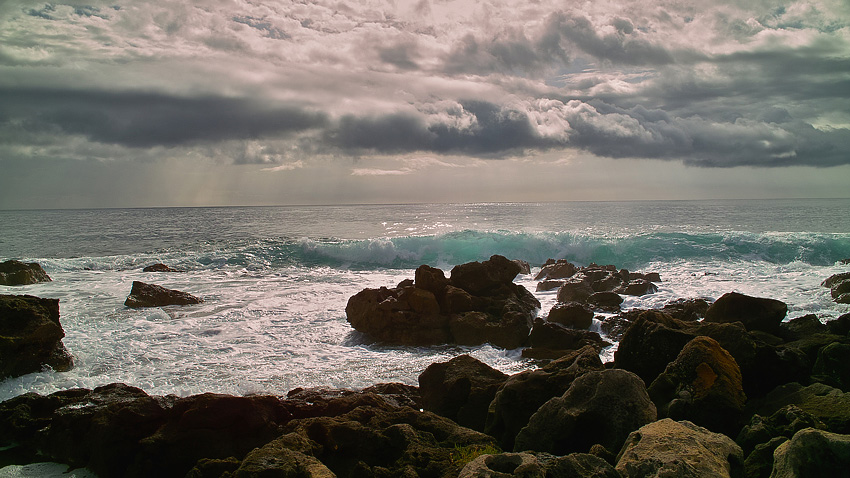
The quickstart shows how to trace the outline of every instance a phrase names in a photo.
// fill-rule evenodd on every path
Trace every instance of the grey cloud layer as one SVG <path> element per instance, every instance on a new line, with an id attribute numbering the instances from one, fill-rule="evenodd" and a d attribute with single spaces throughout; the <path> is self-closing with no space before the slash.
<path id="1" fill-rule="evenodd" d="M 663 158 L 706 167 L 850 164 L 850 30 L 838 3 L 785 0 L 780 6 L 725 2 L 705 7 L 692 3 L 645 2 L 638 5 L 605 1 L 564 11 L 560 3 L 460 2 L 373 3 L 370 7 L 315 1 L 292 3 L 205 4 L 140 2 L 124 5 L 69 5 L 11 1 L 2 6 L 0 29 L 0 151 L 27 147 L 81 137 L 90 142 L 135 149 L 199 147 L 198 152 L 224 151 L 239 163 L 278 161 L 315 155 L 387 155 L 416 152 L 496 158 L 563 149 L 581 149 L 603 157 Z M 233 153 L 233 141 L 260 142 L 250 148 L 274 153 L 259 155 Z M 148 72 L 129 77 L 124 73 L 134 67 Z M 201 64 L 216 74 L 202 74 Z"/>

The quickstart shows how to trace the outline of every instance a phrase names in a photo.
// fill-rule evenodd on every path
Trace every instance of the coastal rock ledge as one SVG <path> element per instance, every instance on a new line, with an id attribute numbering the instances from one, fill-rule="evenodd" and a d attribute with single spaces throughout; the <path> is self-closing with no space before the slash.
<path id="1" fill-rule="evenodd" d="M 518 264 L 502 256 L 494 255 L 488 261 L 467 263 L 453 267 L 448 280 L 442 270 L 425 265 L 420 266 L 415 273 L 415 280 L 405 280 L 394 288 L 365 289 L 350 298 L 346 307 L 347 320 L 355 329 L 383 342 L 406 345 L 428 345 L 450 343 L 465 345 L 477 345 L 489 342 L 493 345 L 509 349 L 518 348 L 527 342 L 532 322 L 541 304 L 528 290 L 512 281 L 521 270 Z"/>
<path id="2" fill-rule="evenodd" d="M 4 262 L 0 263 L 0 285 L 14 286 L 34 284 L 44 282 L 49 282 L 52 280 L 38 263 L 26 263 L 15 260 L 9 260 Z"/>
<path id="3" fill-rule="evenodd" d="M 59 300 L 42 298 L 26 295 L 0 295 L 0 379 L 21 376 L 29 373 L 38 372 L 46 365 L 58 371 L 67 371 L 72 367 L 73 361 L 61 341 L 65 334 L 59 320 Z"/>

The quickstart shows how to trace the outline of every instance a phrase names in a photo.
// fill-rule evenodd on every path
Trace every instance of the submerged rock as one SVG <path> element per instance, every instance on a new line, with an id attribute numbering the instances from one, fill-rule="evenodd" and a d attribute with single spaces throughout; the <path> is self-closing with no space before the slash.
<path id="1" fill-rule="evenodd" d="M 72 368 L 73 360 L 61 341 L 65 334 L 59 319 L 59 299 L 48 299 L 25 295 L 0 295 L 0 378 L 13 377 L 41 371 L 45 365 L 57 371 L 66 371 Z"/>
<path id="2" fill-rule="evenodd" d="M 38 263 L 26 263 L 15 260 L 9 260 L 4 262 L 0 263 L 0 285 L 15 286 L 33 284 L 43 282 L 49 282 L 52 280 Z"/>
<path id="3" fill-rule="evenodd" d="M 125 306 L 133 308 L 152 307 L 156 307 L 172 305 L 182 305 L 197 304 L 202 302 L 202 300 L 190 294 L 180 291 L 168 289 L 157 285 L 149 284 L 138 281 L 133 281 L 131 291 L 124 303 Z"/>
<path id="4" fill-rule="evenodd" d="M 164 264 L 160 263 L 156 263 L 143 268 L 143 272 L 181 272 L 180 270 L 174 269 Z"/>

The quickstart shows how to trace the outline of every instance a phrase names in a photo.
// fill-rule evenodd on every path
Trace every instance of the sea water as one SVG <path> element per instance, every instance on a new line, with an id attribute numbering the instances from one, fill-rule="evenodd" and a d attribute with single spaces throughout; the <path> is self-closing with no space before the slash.
<path id="1" fill-rule="evenodd" d="M 204 392 L 283 394 L 296 387 L 360 388 L 382 382 L 417 383 L 417 377 L 429 364 L 467 353 L 509 374 L 536 366 L 517 350 L 506 350 L 488 345 L 415 347 L 378 343 L 348 326 L 344 309 L 349 298 L 364 288 L 397 285 L 423 263 L 449 271 L 455 264 L 488 259 L 493 253 L 530 262 L 533 272 L 515 279 L 540 298 L 544 317 L 555 302 L 556 291 L 536 292 L 533 275 L 548 258 L 567 259 L 579 265 L 610 264 L 633 271 L 658 272 L 662 278 L 657 294 L 626 298 L 623 309 L 660 307 L 677 298 L 701 297 L 712 300 L 731 290 L 786 301 L 790 318 L 812 313 L 827 321 L 850 311 L 850 306 L 834 303 L 820 281 L 833 274 L 850 270 L 841 260 L 850 258 L 850 199 L 812 200 L 524 203 L 128 209 L 0 211 L 0 258 L 40 262 L 54 281 L 21 287 L 0 286 L 0 293 L 59 298 L 65 348 L 74 356 L 75 368 L 62 374 L 48 370 L 0 382 L 0 401 L 31 391 L 44 394 L 75 387 L 89 388 L 120 381 L 154 394 L 190 395 Z M 191 293 L 205 300 L 200 305 L 131 309 L 122 305 L 135 279 Z M 161 262 L 184 273 L 144 273 L 142 267 Z M 611 360 L 617 344 L 601 352 L 605 360 Z"/>

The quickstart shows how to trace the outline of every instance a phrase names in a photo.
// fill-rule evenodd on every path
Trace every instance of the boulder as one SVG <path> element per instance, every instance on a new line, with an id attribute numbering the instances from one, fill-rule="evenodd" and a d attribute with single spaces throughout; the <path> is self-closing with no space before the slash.
<path id="1" fill-rule="evenodd" d="M 774 453 L 777 447 L 789 439 L 785 437 L 782 436 L 773 438 L 766 442 L 757 444 L 752 451 L 748 455 L 745 450 L 746 458 L 744 462 L 744 476 L 747 478 L 769 478 L 774 462 Z"/>
<path id="2" fill-rule="evenodd" d="M 51 281 L 51 279 L 38 263 L 26 263 L 15 260 L 8 260 L 0 264 L 0 285 L 12 286 L 25 285 Z"/>
<path id="3" fill-rule="evenodd" d="M 850 334 L 850 313 L 842 315 L 835 319 L 827 322 L 830 332 L 833 334 L 845 336 Z"/>
<path id="4" fill-rule="evenodd" d="M 557 303 L 550 311 L 547 318 L 549 322 L 559 323 L 559 324 L 578 329 L 586 329 L 591 326 L 594 313 L 592 309 L 583 304 L 575 302 Z"/>
<path id="5" fill-rule="evenodd" d="M 461 471 L 458 478 L 545 478 L 547 472 L 540 464 L 534 455 L 527 453 L 504 453 L 492 455 L 482 455 L 469 462 Z"/>
<path id="6" fill-rule="evenodd" d="M 715 340 L 709 337 L 699 336 L 688 342 L 675 360 L 668 365 L 663 373 L 654 380 L 648 389 L 649 394 L 656 406 L 661 417 L 668 417 L 674 420 L 686 420 L 714 431 L 733 436 L 737 433 L 746 398 L 742 388 L 741 372 L 734 358 Z"/>
<path id="7" fill-rule="evenodd" d="M 571 302 L 586 302 L 587 298 L 594 293 L 594 292 L 589 283 L 581 278 L 572 277 L 568 280 L 558 289 L 557 300 L 564 303 Z"/>
<path id="8" fill-rule="evenodd" d="M 739 477 L 743 475 L 743 458 L 741 448 L 725 435 L 712 432 L 687 421 L 676 421 L 666 418 L 649 424 L 630 434 L 618 455 L 615 469 L 625 478 L 674 477 L 678 478 Z"/>
<path id="9" fill-rule="evenodd" d="M 255 449 L 248 453 L 237 469 L 233 473 L 233 478 L 256 478 L 273 476 L 291 478 L 337 478 L 335 474 L 317 459 L 310 455 L 290 448 L 288 437 L 281 439 L 274 440 L 259 448 Z"/>
<path id="10" fill-rule="evenodd" d="M 489 406 L 497 391 L 509 377 L 507 375 L 472 357 L 464 354 L 442 363 L 434 363 L 427 367 L 418 378 L 423 408 L 450 419 L 463 426 L 480 431 L 484 429 Z"/>
<path id="11" fill-rule="evenodd" d="M 515 436 L 528 422 L 529 418 L 549 399 L 563 395 L 576 378 L 591 371 L 598 371 L 604 369 L 596 348 L 588 345 L 546 365 L 540 369 L 524 371 L 510 376 L 498 391 L 489 407 L 485 428 L 486 433 L 496 438 L 503 449 L 513 449 Z"/>
<path id="12" fill-rule="evenodd" d="M 634 372 L 646 383 L 651 383 L 666 368 L 667 364 L 674 360 L 685 345 L 694 338 L 693 334 L 685 330 L 681 322 L 677 321 L 667 314 L 657 311 L 644 311 L 638 317 L 628 328 L 621 338 L 615 357 L 615 366 Z"/>
<path id="13" fill-rule="evenodd" d="M 607 291 L 600 292 L 596 292 L 590 295 L 586 300 L 587 303 L 591 305 L 603 310 L 611 310 L 618 311 L 621 303 L 623 302 L 623 298 L 618 293 Z"/>
<path id="14" fill-rule="evenodd" d="M 516 259 L 512 261 L 519 266 L 520 270 L 519 274 L 526 275 L 531 274 L 531 269 L 530 265 L 527 261 Z"/>
<path id="15" fill-rule="evenodd" d="M 558 289 L 565 285 L 566 281 L 562 280 L 545 280 L 537 283 L 536 290 L 538 292 L 543 292 Z"/>
<path id="16" fill-rule="evenodd" d="M 619 340 L 632 323 L 629 320 L 619 315 L 615 316 L 603 316 L 600 320 L 600 330 L 606 337 L 612 340 Z"/>
<path id="17" fill-rule="evenodd" d="M 619 449 L 629 433 L 657 419 L 656 408 L 649 398 L 643 381 L 631 372 L 615 369 L 589 372 L 575 379 L 565 394 L 549 400 L 532 415 L 528 423 L 517 435 L 514 446 L 515 451 L 531 450 L 561 455 L 576 452 L 587 452 L 595 444 L 600 444 L 610 450 Z"/>
<path id="18" fill-rule="evenodd" d="M 60 322 L 59 307 L 59 299 L 48 299 L 25 295 L 0 295 L 0 378 L 15 377 L 41 371 L 46 365 L 57 371 L 66 371 L 72 368 L 73 360 L 61 341 L 65 334 Z"/>
<path id="19" fill-rule="evenodd" d="M 133 308 L 154 307 L 173 305 L 182 305 L 197 304 L 202 302 L 202 300 L 190 294 L 180 291 L 168 289 L 157 285 L 149 284 L 138 281 L 133 281 L 131 291 L 124 303 L 125 306 Z"/>
<path id="20" fill-rule="evenodd" d="M 812 380 L 827 384 L 840 389 L 845 392 L 850 392 L 850 344 L 833 342 L 819 350 L 815 363 L 812 370 Z"/>
<path id="21" fill-rule="evenodd" d="M 759 401 L 759 405 L 755 411 L 761 416 L 769 416 L 789 405 L 794 405 L 822 422 L 827 430 L 835 433 L 850 434 L 850 393 L 819 383 L 814 383 L 808 386 L 804 386 L 798 383 L 790 383 L 778 387 Z"/>
<path id="22" fill-rule="evenodd" d="M 637 296 L 641 296 L 654 293 L 658 291 L 658 287 L 652 282 L 642 279 L 636 279 L 613 290 L 623 295 Z"/>
<path id="23" fill-rule="evenodd" d="M 824 280 L 821 284 L 824 287 L 831 288 L 840 283 L 850 279 L 850 272 L 839 273 L 835 274 Z"/>
<path id="24" fill-rule="evenodd" d="M 774 478 L 823 477 L 847 476 L 850 469 L 850 435 L 843 435 L 810 428 L 806 428 L 795 433 L 791 440 L 785 442 L 778 446 L 774 452 L 774 463 L 773 470 L 770 476 Z"/>
<path id="25" fill-rule="evenodd" d="M 592 454 L 578 453 L 573 453 L 568 455 L 555 458 L 545 463 L 547 478 L 621 478 L 612 465 L 600 458 Z"/>
<path id="26" fill-rule="evenodd" d="M 840 296 L 845 294 L 850 293 L 850 279 L 847 279 L 833 286 L 830 291 L 832 298 L 835 300 L 839 299 Z"/>
<path id="27" fill-rule="evenodd" d="M 174 269 L 164 264 L 160 263 L 156 263 L 143 268 L 143 272 L 181 272 L 180 270 Z"/>
<path id="28" fill-rule="evenodd" d="M 835 302 L 841 304 L 850 304 L 850 293 L 843 293 L 834 299 Z"/>
<path id="29" fill-rule="evenodd" d="M 731 292 L 723 295 L 712 304 L 705 313 L 705 321 L 716 323 L 742 322 L 748 331 L 759 330 L 774 334 L 779 330 L 780 324 L 787 314 L 787 305 L 783 302 L 774 299 L 753 297 L 735 292 Z"/>
<path id="30" fill-rule="evenodd" d="M 794 405 L 787 405 L 769 416 L 764 417 L 756 414 L 751 417 L 750 421 L 737 436 L 736 441 L 741 447 L 746 457 L 760 444 L 764 444 L 776 438 L 790 439 L 796 432 L 805 428 L 812 428 L 825 429 L 826 425 L 816 417 Z"/>
<path id="31" fill-rule="evenodd" d="M 580 330 L 568 328 L 560 324 L 547 321 L 540 318 L 536 318 L 530 336 L 530 343 L 533 349 L 544 349 L 560 351 L 568 351 L 580 349 L 586 345 L 591 345 L 595 347 L 597 351 L 612 344 L 604 341 L 598 333 L 585 330 Z"/>
<path id="32" fill-rule="evenodd" d="M 556 279 L 565 279 L 574 275 L 579 270 L 576 266 L 568 261 L 562 259 L 555 262 L 544 265 L 534 279 L 538 281 Z"/>
<path id="33" fill-rule="evenodd" d="M 786 322 L 781 322 L 778 335 L 786 341 L 795 341 L 814 334 L 821 333 L 829 333 L 829 328 L 826 324 L 822 323 L 818 317 L 814 314 L 808 314 L 803 316 L 792 319 Z"/>
<path id="34" fill-rule="evenodd" d="M 492 256 L 488 261 L 464 264 L 453 269 L 451 278 L 447 280 L 442 270 L 425 265 L 418 267 L 413 283 L 403 282 L 396 288 L 365 289 L 350 298 L 346 307 L 347 320 L 355 329 L 383 342 L 407 345 L 430 345 L 448 343 L 467 345 L 479 345 L 487 342 L 503 348 L 517 348 L 527 342 L 532 320 L 541 303 L 522 286 L 512 283 L 519 269 L 517 264 L 501 256 Z"/>
<path id="35" fill-rule="evenodd" d="M 691 299 L 678 299 L 664 305 L 661 310 L 666 313 L 679 320 L 686 321 L 697 321 L 704 318 L 706 312 L 710 305 L 705 299 L 699 298 L 693 298 Z"/>

